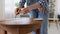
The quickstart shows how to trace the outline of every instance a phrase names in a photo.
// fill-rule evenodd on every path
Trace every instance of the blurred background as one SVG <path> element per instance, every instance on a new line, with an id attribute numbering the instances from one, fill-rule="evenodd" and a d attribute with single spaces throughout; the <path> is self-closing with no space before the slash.
<path id="1" fill-rule="evenodd" d="M 18 8 L 18 4 L 20 0 L 0 0 L 0 21 L 1 19 L 10 18 L 15 18 L 15 16 L 14 11 L 17 6 Z M 60 12 L 60 0 L 49 0 L 49 18 L 55 18 L 53 19 L 57 18 L 59 17 L 57 17 Z M 49 30 L 49 32 L 47 33 L 51 34 L 60 34 L 60 27 L 59 25 L 59 29 L 58 31 L 56 27 L 55 26 L 57 25 L 54 24 L 49 25 L 52 27 L 48 28 Z M 29 13 L 25 15 L 25 17 L 28 16 L 29 18 Z M 18 15 L 17 18 L 20 18 L 20 15 Z M 25 6 L 26 8 L 26 3 Z M 56 32 L 57 33 L 55 33 L 55 32 Z"/>

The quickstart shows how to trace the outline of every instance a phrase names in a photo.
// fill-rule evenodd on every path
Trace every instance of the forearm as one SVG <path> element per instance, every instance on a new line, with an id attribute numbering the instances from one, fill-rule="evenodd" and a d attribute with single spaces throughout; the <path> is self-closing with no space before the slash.
<path id="1" fill-rule="evenodd" d="M 28 6 L 29 10 L 40 8 L 42 8 L 42 6 L 38 3 Z"/>

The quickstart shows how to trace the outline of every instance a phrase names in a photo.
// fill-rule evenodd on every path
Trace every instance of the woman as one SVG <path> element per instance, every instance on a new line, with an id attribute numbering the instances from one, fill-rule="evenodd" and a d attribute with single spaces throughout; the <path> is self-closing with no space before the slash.
<path id="1" fill-rule="evenodd" d="M 23 8 L 24 9 L 20 11 L 25 14 L 26 13 L 30 12 L 31 16 L 31 18 L 38 18 L 40 14 L 41 14 L 44 20 L 44 21 L 41 26 L 41 32 L 39 33 L 44 34 L 48 34 L 47 31 L 48 18 L 48 5 L 46 0 L 26 0 L 28 1 L 24 0 L 20 0 L 23 2 L 20 2 L 20 4 L 18 8 L 19 9 Z M 27 6 L 28 7 L 24 8 L 24 3 L 27 2 Z M 15 10 L 16 14 L 18 14 L 17 11 L 16 12 Z M 16 10 L 17 10 L 17 9 L 16 8 Z"/>

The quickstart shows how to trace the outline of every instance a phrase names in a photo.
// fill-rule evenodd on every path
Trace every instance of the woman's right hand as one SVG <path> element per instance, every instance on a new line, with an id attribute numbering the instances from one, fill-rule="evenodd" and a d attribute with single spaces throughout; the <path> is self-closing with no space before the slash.
<path id="1" fill-rule="evenodd" d="M 21 8 L 16 8 L 15 11 L 15 15 L 16 15 L 20 14 Z"/>

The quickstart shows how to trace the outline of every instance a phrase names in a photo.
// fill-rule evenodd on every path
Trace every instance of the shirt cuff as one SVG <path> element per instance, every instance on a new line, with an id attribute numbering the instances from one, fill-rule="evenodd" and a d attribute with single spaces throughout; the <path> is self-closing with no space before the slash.
<path id="1" fill-rule="evenodd" d="M 41 6 L 41 7 L 45 7 L 44 6 L 45 1 L 39 1 L 39 2 Z"/>

